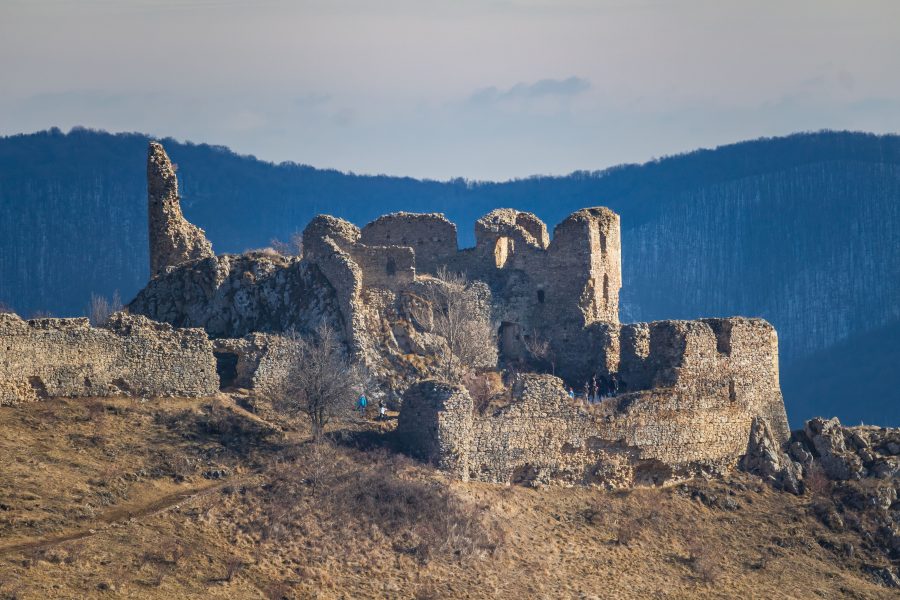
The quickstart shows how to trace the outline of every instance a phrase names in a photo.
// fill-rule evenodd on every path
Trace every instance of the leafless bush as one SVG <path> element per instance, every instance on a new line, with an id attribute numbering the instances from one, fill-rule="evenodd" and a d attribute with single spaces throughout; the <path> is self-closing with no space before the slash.
<path id="1" fill-rule="evenodd" d="M 268 585 L 265 590 L 265 597 L 269 600 L 290 600 L 294 597 L 291 586 L 285 582 L 275 582 Z"/>
<path id="2" fill-rule="evenodd" d="M 635 515 L 627 515 L 620 517 L 616 525 L 616 543 L 627 546 L 634 542 L 640 535 L 643 530 L 643 524 L 641 518 Z"/>
<path id="3" fill-rule="evenodd" d="M 0 314 L 6 314 L 4 313 L 12 314 L 16 314 L 12 307 L 1 301 L 0 302 Z"/>
<path id="4" fill-rule="evenodd" d="M 712 543 L 695 538 L 692 538 L 689 542 L 687 547 L 688 555 L 688 560 L 693 571 L 698 578 L 705 583 L 709 584 L 713 584 L 717 582 L 721 575 L 721 570 L 718 559 L 721 551 L 717 544 Z"/>
<path id="5" fill-rule="evenodd" d="M 396 550 L 412 554 L 424 563 L 438 555 L 452 554 L 459 557 L 467 557 L 479 552 L 494 552 L 499 546 L 503 537 L 500 529 L 485 522 L 481 510 L 457 497 L 445 486 L 435 483 L 405 479 L 397 475 L 388 464 L 373 470 L 360 471 L 335 491 L 334 505 L 347 513 L 341 517 L 359 519 L 376 526 L 393 539 Z"/>
<path id="6" fill-rule="evenodd" d="M 173 565 L 177 565 L 184 559 L 190 557 L 193 551 L 191 547 L 180 541 L 176 540 L 172 542 L 168 551 L 171 558 L 171 562 Z"/>
<path id="7" fill-rule="evenodd" d="M 489 312 L 486 307 L 490 303 L 485 301 L 475 284 L 469 282 L 464 275 L 453 273 L 442 267 L 437 271 L 437 282 L 427 287 L 423 296 L 424 303 L 417 305 L 413 318 L 421 324 L 429 324 L 432 332 L 444 339 L 445 347 L 438 358 L 444 379 L 448 381 L 476 368 L 496 364 L 497 354 L 496 334 L 491 324 Z"/>
<path id="8" fill-rule="evenodd" d="M 291 416 L 306 415 L 310 421 L 314 440 L 320 440 L 327 426 L 335 416 L 352 409 L 354 400 L 360 390 L 363 377 L 361 368 L 348 359 L 335 331 L 327 325 L 322 325 L 316 329 L 315 339 L 302 338 L 294 333 L 288 337 L 288 343 L 292 345 L 293 359 L 288 375 L 275 397 L 276 405 Z"/>
<path id="9" fill-rule="evenodd" d="M 243 560 L 238 557 L 232 556 L 227 558 L 225 564 L 225 574 L 222 580 L 229 582 L 246 566 Z"/>
<path id="10" fill-rule="evenodd" d="M 548 339 L 542 335 L 535 329 L 530 336 L 525 336 L 524 341 L 524 345 L 532 361 L 542 368 L 549 368 L 550 372 L 555 375 L 556 358 Z"/>
<path id="11" fill-rule="evenodd" d="M 813 498 L 826 498 L 830 496 L 831 490 L 831 482 L 822 467 L 818 462 L 812 462 L 807 469 L 803 479 L 804 488 L 808 491 Z"/>
<path id="12" fill-rule="evenodd" d="M 120 296 L 118 291 L 115 291 L 111 299 L 95 294 L 91 294 L 91 299 L 89 307 L 89 319 L 91 324 L 96 327 L 101 327 L 107 324 L 111 315 L 122 310 L 123 307 Z"/>
<path id="13" fill-rule="evenodd" d="M 270 244 L 273 249 L 280 254 L 286 256 L 302 256 L 303 250 L 303 243 L 302 232 L 298 231 L 295 231 L 286 242 L 276 238 L 271 240 Z"/>
<path id="14" fill-rule="evenodd" d="M 482 373 L 470 373 L 464 378 L 463 382 L 474 402 L 476 411 L 483 414 L 493 405 L 498 404 L 508 396 L 509 392 L 508 388 L 504 385 L 502 375 L 493 371 Z"/>

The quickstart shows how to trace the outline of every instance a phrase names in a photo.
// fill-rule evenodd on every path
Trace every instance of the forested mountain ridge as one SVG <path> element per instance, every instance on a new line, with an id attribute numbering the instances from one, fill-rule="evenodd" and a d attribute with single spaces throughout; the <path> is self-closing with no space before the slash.
<path id="1" fill-rule="evenodd" d="M 623 272 L 622 318 L 626 321 L 732 315 L 763 316 L 779 329 L 786 390 L 796 389 L 804 358 L 827 351 L 846 338 L 882 330 L 900 319 L 900 137 L 841 132 L 824 132 L 745 142 L 596 172 L 578 172 L 562 177 L 536 177 L 508 182 L 424 181 L 407 178 L 355 175 L 288 163 L 276 165 L 232 153 L 226 148 L 162 141 L 178 167 L 186 218 L 204 228 L 218 253 L 268 245 L 272 238 L 286 239 L 317 213 L 326 212 L 363 224 L 384 213 L 400 210 L 444 213 L 459 226 L 461 246 L 471 244 L 473 221 L 495 207 L 508 206 L 537 213 L 551 227 L 577 208 L 603 204 L 622 214 Z M 0 138 L 0 300 L 25 315 L 41 310 L 64 316 L 83 313 L 92 292 L 109 295 L 117 288 L 128 301 L 148 278 L 145 163 L 147 135 L 114 134 L 76 129 L 66 135 L 58 130 Z M 837 361 L 863 399 L 840 402 L 845 388 L 832 386 L 821 391 L 823 405 L 844 407 L 834 412 L 848 421 L 876 421 L 885 414 L 895 426 L 899 417 L 880 408 L 900 404 L 900 376 L 883 369 L 874 375 L 849 358 Z M 812 415 L 811 399 L 794 408 L 788 394 L 788 410 L 793 421 Z M 900 342 L 890 336 L 881 342 L 889 354 Z"/>

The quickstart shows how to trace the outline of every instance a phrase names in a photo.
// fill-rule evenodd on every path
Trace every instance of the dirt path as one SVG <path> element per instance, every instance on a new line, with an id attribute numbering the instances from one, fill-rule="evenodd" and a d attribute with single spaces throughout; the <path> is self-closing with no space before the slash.
<path id="1" fill-rule="evenodd" d="M 246 482 L 251 476 L 247 476 L 214 482 L 209 482 L 160 496 L 138 504 L 128 504 L 116 507 L 97 518 L 90 526 L 68 533 L 24 540 L 7 545 L 0 545 L 0 556 L 48 548 L 65 542 L 82 539 L 101 533 L 114 525 L 138 518 L 154 515 L 187 501 L 212 493 L 228 485 L 234 485 Z"/>

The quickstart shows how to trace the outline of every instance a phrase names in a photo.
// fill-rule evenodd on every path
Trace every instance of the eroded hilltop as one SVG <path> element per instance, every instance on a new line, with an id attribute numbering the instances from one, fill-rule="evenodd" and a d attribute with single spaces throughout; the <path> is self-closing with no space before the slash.
<path id="1" fill-rule="evenodd" d="M 274 389 L 287 377 L 292 358 L 282 334 L 308 336 L 323 322 L 339 333 L 351 354 L 372 376 L 367 394 L 401 408 L 400 431 L 418 454 L 433 460 L 459 477 L 495 481 L 594 483 L 617 486 L 661 482 L 733 468 L 746 451 L 754 423 L 780 445 L 790 434 L 778 381 L 777 334 L 765 320 L 740 318 L 620 324 L 618 301 L 622 278 L 619 216 L 604 207 L 579 209 L 554 228 L 553 237 L 535 215 L 505 208 L 493 211 L 476 222 L 474 248 L 459 249 L 456 227 L 440 214 L 395 213 L 362 227 L 325 215 L 313 219 L 303 233 L 302 257 L 266 252 L 214 256 L 202 232 L 181 217 L 175 173 L 160 144 L 152 143 L 148 155 L 151 281 L 128 306 L 128 312 L 174 326 L 141 354 L 153 363 L 172 364 L 172 378 L 207 372 L 215 359 L 222 385 Z M 162 373 L 148 386 L 137 367 L 130 375 L 100 351 L 73 351 L 72 336 L 37 333 L 70 327 L 63 321 L 33 321 L 10 328 L 19 345 L 6 349 L 7 402 L 36 394 L 72 396 L 126 393 L 149 395 L 208 395 L 208 380 L 196 387 L 169 384 Z M 479 300 L 470 309 L 491 323 L 491 347 L 472 359 L 472 369 L 515 369 L 505 409 L 476 416 L 465 386 L 445 377 L 435 358 L 449 342 L 429 324 L 435 317 L 434 289 L 448 286 L 443 273 L 465 276 Z M 152 329 L 114 330 L 122 316 L 104 331 L 115 331 L 127 348 L 140 346 L 133 338 Z M 188 354 L 179 335 L 194 339 L 205 334 L 212 339 Z M 532 361 L 537 340 L 545 350 L 543 365 Z M 76 335 L 79 340 L 108 335 L 87 328 Z M 572 389 L 587 391 L 594 404 L 572 398 Z M 21 348 L 33 348 L 27 362 Z"/>
<path id="2" fill-rule="evenodd" d="M 805 594 L 890 597 L 886 587 L 899 587 L 900 535 L 900 431 L 874 427 L 844 427 L 835 419 L 813 419 L 801 430 L 789 432 L 779 382 L 777 333 L 765 320 L 741 317 L 622 324 L 619 320 L 621 250 L 618 214 L 601 207 L 578 210 L 549 231 L 532 213 L 497 209 L 476 222 L 476 246 L 459 249 L 456 226 L 439 214 L 395 213 L 361 227 L 325 214 L 312 220 L 302 234 L 302 253 L 286 256 L 270 249 L 215 256 L 203 232 L 182 218 L 174 169 L 157 143 L 148 155 L 151 280 L 126 309 L 92 325 L 85 319 L 23 319 L 0 313 L 0 446 L 12 457 L 0 480 L 0 593 L 65 597 L 109 591 L 142 597 L 207 595 L 227 597 L 356 596 L 424 597 L 464 593 L 470 597 L 587 596 L 604 586 L 616 597 L 653 595 L 663 589 L 677 597 L 717 595 L 722 588 L 745 595 Z M 324 327 L 336 334 L 346 355 L 366 372 L 365 393 L 399 412 L 382 421 L 346 417 L 329 443 L 310 443 L 310 424 L 273 408 L 302 368 L 299 340 L 317 338 Z M 455 293 L 466 295 L 449 328 L 439 326 Z M 495 578 L 520 568 L 531 564 L 524 576 Z M 473 346 L 452 350 L 461 332 Z"/>

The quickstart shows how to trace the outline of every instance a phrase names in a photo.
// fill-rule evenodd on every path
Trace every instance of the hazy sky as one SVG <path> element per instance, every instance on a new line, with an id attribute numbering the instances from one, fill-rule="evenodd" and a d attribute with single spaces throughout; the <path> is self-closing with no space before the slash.
<path id="1" fill-rule="evenodd" d="M 896 0 L 684 0 L 680 1 L 552 0 L 375 0 L 0 0 L 0 135 L 76 125 L 227 145 L 236 151 L 275 161 L 286 160 L 365 173 L 493 179 L 594 169 L 750 138 L 826 128 L 900 132 L 900 1 Z"/>

